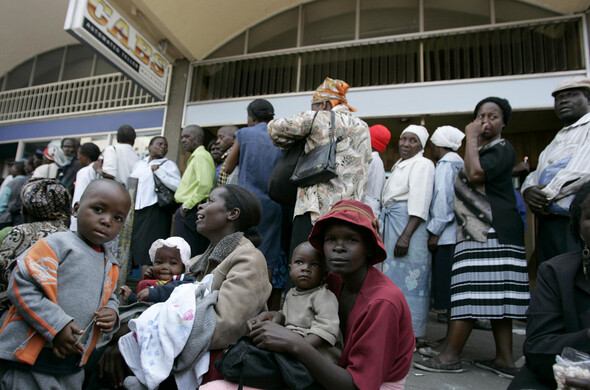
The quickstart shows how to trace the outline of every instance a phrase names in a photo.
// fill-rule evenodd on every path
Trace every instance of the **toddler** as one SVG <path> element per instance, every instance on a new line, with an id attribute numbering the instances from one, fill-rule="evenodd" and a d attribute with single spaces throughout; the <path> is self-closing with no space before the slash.
<path id="1" fill-rule="evenodd" d="M 327 271 L 325 260 L 321 254 L 311 246 L 310 242 L 305 242 L 296 247 L 289 265 L 290 275 L 296 287 L 290 289 L 286 295 L 282 311 L 285 318 L 284 325 L 289 329 L 301 335 L 324 356 L 337 363 L 341 353 L 342 339 L 339 325 L 338 306 L 338 301 L 335 295 L 323 284 Z"/>
<path id="2" fill-rule="evenodd" d="M 78 229 L 76 233 L 70 231 L 54 233 L 42 239 L 17 258 L 8 286 L 8 297 L 12 304 L 6 316 L 0 332 L 0 381 L 5 388 L 47 389 L 62 389 L 81 388 L 84 377 L 83 368 L 99 339 L 100 333 L 111 334 L 118 329 L 118 302 L 113 293 L 118 278 L 119 268 L 114 258 L 104 244 L 114 239 L 119 233 L 125 222 L 131 203 L 129 194 L 121 184 L 111 180 L 96 180 L 89 185 L 79 201 L 73 206 L 73 213 L 78 217 Z"/>
<path id="3" fill-rule="evenodd" d="M 189 265 L 191 252 L 189 244 L 182 237 L 168 237 L 170 238 L 156 240 L 151 246 L 149 250 L 149 255 L 153 265 L 146 273 L 151 275 L 149 279 L 145 279 L 139 282 L 136 295 L 128 286 L 122 286 L 119 293 L 122 297 L 122 300 L 130 304 L 137 301 L 158 302 L 163 302 L 167 300 L 174 288 L 180 284 L 187 283 L 194 283 L 196 280 L 193 276 L 184 274 L 185 268 Z"/>

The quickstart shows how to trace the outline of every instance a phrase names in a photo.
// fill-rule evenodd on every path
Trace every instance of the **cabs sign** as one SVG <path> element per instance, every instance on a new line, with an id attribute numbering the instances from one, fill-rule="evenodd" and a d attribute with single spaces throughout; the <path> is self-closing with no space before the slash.
<path id="1" fill-rule="evenodd" d="M 165 99 L 170 65 L 164 54 L 157 50 L 155 45 L 144 38 L 130 22 L 117 12 L 115 8 L 105 0 L 70 0 L 67 14 L 64 29 L 81 41 L 90 46 L 109 62 L 136 82 L 161 101 Z"/>

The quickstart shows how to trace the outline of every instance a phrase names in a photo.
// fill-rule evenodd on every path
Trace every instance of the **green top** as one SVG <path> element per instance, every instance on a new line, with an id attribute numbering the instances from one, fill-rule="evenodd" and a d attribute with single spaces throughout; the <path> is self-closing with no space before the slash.
<path id="1" fill-rule="evenodd" d="M 179 185 L 175 193 L 175 201 L 183 204 L 183 206 L 190 210 L 208 197 L 214 186 L 215 168 L 213 160 L 209 152 L 201 145 L 193 152 L 187 163 L 187 167 L 182 177 Z"/>

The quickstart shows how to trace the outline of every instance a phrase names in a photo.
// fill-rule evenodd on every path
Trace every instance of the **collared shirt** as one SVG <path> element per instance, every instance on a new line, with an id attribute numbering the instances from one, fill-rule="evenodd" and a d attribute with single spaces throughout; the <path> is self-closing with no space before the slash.
<path id="1" fill-rule="evenodd" d="M 181 178 L 180 172 L 176 164 L 172 161 L 166 158 L 150 160 L 149 156 L 135 164 L 130 176 L 138 179 L 137 191 L 135 201 L 135 209 L 138 210 L 148 207 L 157 203 L 157 195 L 155 191 L 154 174 L 158 177 L 166 187 L 175 192 L 179 185 Z M 158 166 L 157 170 L 153 171 L 151 166 Z"/>
<path id="2" fill-rule="evenodd" d="M 381 210 L 381 196 L 385 181 L 385 173 L 383 161 L 380 157 L 379 152 L 373 150 L 372 155 L 372 160 L 369 166 L 367 188 L 364 203 L 372 208 L 374 216 L 378 218 Z"/>
<path id="3" fill-rule="evenodd" d="M 421 151 L 410 159 L 397 161 L 392 168 L 391 173 L 384 186 L 382 196 L 382 203 L 383 207 L 387 207 L 396 202 L 403 201 L 408 201 L 408 214 L 411 216 L 416 216 L 426 221 L 428 219 L 430 203 L 433 195 L 434 177 L 434 164 L 428 159 L 423 156 L 423 152 Z"/>
<path id="4" fill-rule="evenodd" d="M 128 144 L 117 144 L 116 146 L 112 145 L 106 148 L 103 154 L 104 160 L 102 168 L 104 172 L 113 176 L 116 181 L 126 186 L 127 184 L 127 180 L 135 164 L 139 159 L 132 146 Z"/>
<path id="5" fill-rule="evenodd" d="M 175 198 L 176 202 L 181 203 L 190 210 L 208 197 L 214 185 L 215 167 L 213 159 L 208 151 L 202 145 L 194 150 L 187 163 L 187 167 L 182 177 L 175 194 Z"/>
<path id="6" fill-rule="evenodd" d="M 462 159 L 456 152 L 449 152 L 438 161 L 435 170 L 434 187 L 433 198 L 430 207 L 430 219 L 427 225 L 427 230 L 433 234 L 439 236 L 438 244 L 443 245 L 456 244 L 456 228 L 454 208 L 454 183 L 456 174 L 464 164 Z"/>
<path id="7" fill-rule="evenodd" d="M 87 166 L 82 168 L 77 172 L 76 177 L 74 192 L 72 199 L 72 207 L 80 200 L 83 193 L 87 187 L 91 182 L 95 180 L 100 179 L 100 175 L 94 170 L 94 162 L 93 162 Z M 70 230 L 77 231 L 77 217 L 73 215 L 69 218 L 71 219 L 70 226 Z"/>
<path id="8" fill-rule="evenodd" d="M 575 123 L 560 130 L 552 141 L 540 154 L 537 169 L 529 174 L 523 184 L 521 189 L 523 193 L 528 187 L 540 185 L 541 175 L 549 166 L 563 162 L 565 166 L 557 172 L 542 191 L 547 195 L 548 200 L 557 201 L 560 208 L 568 210 L 572 197 L 561 199 L 571 194 L 575 194 L 582 184 L 590 180 L 590 139 L 590 113 L 587 113 Z"/>
<path id="9" fill-rule="evenodd" d="M 225 171 L 226 167 L 226 160 L 231 150 L 231 146 L 228 150 L 225 151 L 221 157 L 222 163 L 216 170 L 216 178 L 215 178 L 217 186 L 221 186 L 227 184 L 227 181 L 229 177 L 229 174 Z"/>
<path id="10" fill-rule="evenodd" d="M 365 197 L 369 164 L 371 160 L 371 153 L 370 134 L 367 124 L 359 118 L 353 116 L 348 108 L 341 104 L 332 109 L 335 113 L 334 135 L 337 141 L 336 154 L 336 165 L 337 177 L 326 182 L 311 186 L 298 188 L 294 216 L 302 215 L 309 211 L 312 224 L 322 215 L 326 214 L 335 203 L 340 200 L 351 199 L 363 201 Z M 276 119 L 268 123 L 267 129 L 271 139 L 276 146 L 288 150 L 299 139 L 306 138 L 305 153 L 329 142 L 331 115 L 329 111 L 315 111 L 307 111 L 292 117 Z"/>

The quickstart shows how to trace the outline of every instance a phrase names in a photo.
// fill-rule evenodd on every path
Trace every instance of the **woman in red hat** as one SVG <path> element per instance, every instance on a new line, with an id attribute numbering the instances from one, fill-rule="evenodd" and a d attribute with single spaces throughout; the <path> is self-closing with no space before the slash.
<path id="1" fill-rule="evenodd" d="M 318 383 L 324 388 L 345 390 L 350 389 L 372 390 L 377 389 L 403 389 L 406 376 L 409 372 L 414 346 L 414 339 L 410 311 L 402 292 L 384 275 L 371 266 L 386 259 L 385 249 L 377 229 L 378 223 L 369 206 L 353 200 L 347 200 L 336 203 L 330 212 L 317 221 L 309 238 L 309 242 L 324 255 L 331 271 L 327 279 L 329 287 L 339 299 L 340 326 L 344 336 L 344 348 L 337 366 L 326 359 L 299 335 L 282 326 L 283 315 L 278 312 L 266 312 L 249 321 L 250 335 L 257 346 L 261 348 L 292 355 L 304 364 Z"/>

